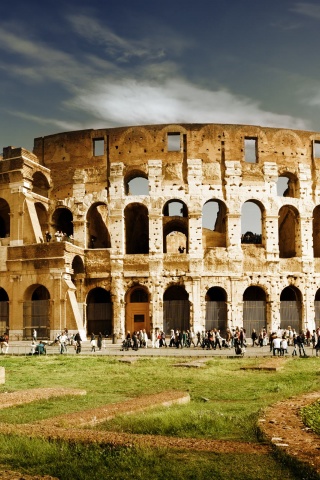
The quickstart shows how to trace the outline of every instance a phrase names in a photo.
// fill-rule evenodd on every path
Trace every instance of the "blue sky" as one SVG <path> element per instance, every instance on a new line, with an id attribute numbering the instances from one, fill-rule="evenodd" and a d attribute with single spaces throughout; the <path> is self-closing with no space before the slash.
<path id="1" fill-rule="evenodd" d="M 157 2 L 136 1 L 58 0 L 17 0 L 11 3 L 3 0 L 0 6 L 0 148 L 11 145 L 32 149 L 34 137 L 70 130 L 89 128 L 105 128 L 123 125 L 162 123 L 239 123 L 320 131 L 320 63 L 318 57 L 320 38 L 320 2 L 299 2 L 283 0 L 213 0 L 190 2 L 176 0 Z"/>

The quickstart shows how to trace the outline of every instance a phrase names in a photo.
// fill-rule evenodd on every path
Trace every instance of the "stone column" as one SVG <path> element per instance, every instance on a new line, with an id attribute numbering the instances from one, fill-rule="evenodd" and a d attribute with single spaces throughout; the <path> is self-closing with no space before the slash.
<path id="1" fill-rule="evenodd" d="M 12 246 L 23 245 L 24 241 L 26 216 L 28 215 L 28 211 L 25 204 L 27 195 L 29 191 L 30 187 L 30 183 L 26 181 L 23 181 L 15 183 L 10 183 L 9 186 L 11 195 L 10 198 L 10 245 Z"/>

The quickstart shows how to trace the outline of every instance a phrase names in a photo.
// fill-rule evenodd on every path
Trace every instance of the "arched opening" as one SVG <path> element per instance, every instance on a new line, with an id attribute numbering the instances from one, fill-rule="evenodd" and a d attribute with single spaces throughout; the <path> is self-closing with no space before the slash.
<path id="1" fill-rule="evenodd" d="M 8 203 L 2 198 L 0 198 L 0 238 L 5 238 L 10 236 L 10 209 Z"/>
<path id="2" fill-rule="evenodd" d="M 188 210 L 186 205 L 181 200 L 170 200 L 165 205 L 163 209 L 163 253 L 188 253 Z"/>
<path id="3" fill-rule="evenodd" d="M 205 297 L 206 305 L 206 314 L 205 327 L 206 331 L 215 329 L 220 330 L 221 334 L 224 335 L 226 331 L 227 327 L 227 295 L 224 289 L 220 287 L 211 287 L 207 292 Z"/>
<path id="4" fill-rule="evenodd" d="M 279 227 L 279 254 L 280 258 L 292 258 L 297 256 L 297 243 L 299 220 L 299 214 L 297 210 L 293 207 L 289 205 L 286 205 L 280 208 L 279 215 L 279 219 L 278 223 Z"/>
<path id="5" fill-rule="evenodd" d="M 87 335 L 89 336 L 93 333 L 96 335 L 101 332 L 103 336 L 110 336 L 113 330 L 112 325 L 112 304 L 110 292 L 101 287 L 97 287 L 89 291 L 87 298 Z"/>
<path id="6" fill-rule="evenodd" d="M 288 286 L 282 290 L 280 297 L 280 328 L 284 330 L 290 326 L 298 332 L 302 329 L 302 305 L 301 300 L 302 298 L 300 290 L 294 286 Z"/>
<path id="7" fill-rule="evenodd" d="M 148 176 L 143 173 L 139 171 L 134 171 L 127 175 L 125 179 L 125 191 L 126 195 L 149 195 L 149 182 L 147 177 Z"/>
<path id="8" fill-rule="evenodd" d="M 184 287 L 175 285 L 170 287 L 164 292 L 163 301 L 163 330 L 165 333 L 169 333 L 171 329 L 181 331 L 190 329 L 190 310 L 189 295 L 186 291 Z"/>
<path id="9" fill-rule="evenodd" d="M 73 236 L 73 218 L 72 214 L 70 210 L 66 208 L 59 208 L 55 210 L 55 211 L 52 218 L 53 226 L 56 232 L 60 232 L 66 236 L 67 237 Z M 58 240 L 59 236 L 55 238 Z"/>
<path id="10" fill-rule="evenodd" d="M 150 337 L 150 326 L 149 303 L 149 295 L 148 291 L 144 288 L 140 286 L 135 286 L 127 292 L 126 297 L 126 331 L 132 332 L 135 331 L 144 330 L 144 328 Z"/>
<path id="11" fill-rule="evenodd" d="M 204 204 L 202 212 L 202 234 L 203 248 L 222 247 L 226 247 L 226 207 L 224 203 L 219 200 L 210 200 Z"/>
<path id="12" fill-rule="evenodd" d="M 277 183 L 277 195 L 280 196 L 287 197 L 298 198 L 299 186 L 298 181 L 296 176 L 291 173 L 284 173 L 279 176 Z"/>
<path id="13" fill-rule="evenodd" d="M 84 274 L 85 272 L 84 264 L 82 258 L 78 255 L 76 255 L 73 260 L 72 262 L 73 276 L 75 276 L 79 274 Z"/>
<path id="14" fill-rule="evenodd" d="M 33 191 L 34 193 L 42 196 L 48 198 L 48 196 L 49 184 L 47 179 L 44 174 L 40 172 L 36 172 L 33 176 Z"/>
<path id="15" fill-rule="evenodd" d="M 149 254 L 149 223 L 148 210 L 143 204 L 137 203 L 132 203 L 127 206 L 124 211 L 125 221 L 126 243 L 126 254 Z"/>
<path id="16" fill-rule="evenodd" d="M 0 334 L 7 333 L 8 333 L 9 329 L 9 298 L 6 291 L 2 288 L 0 288 Z"/>
<path id="17" fill-rule="evenodd" d="M 316 327 L 320 326 L 320 289 L 318 289 L 315 295 L 314 310 L 315 308 L 315 325 Z"/>
<path id="18" fill-rule="evenodd" d="M 46 287 L 42 285 L 33 285 L 27 289 L 23 306 L 23 316 L 24 334 L 24 338 L 28 339 L 32 338 L 32 333 L 33 329 L 36 329 L 38 338 L 47 339 L 50 335 L 50 294 Z"/>
<path id="19" fill-rule="evenodd" d="M 314 258 L 319 258 L 320 256 L 320 205 L 317 205 L 313 211 L 313 250 Z"/>
<path id="20" fill-rule="evenodd" d="M 262 244 L 262 212 L 261 207 L 258 202 L 252 201 L 247 201 L 242 205 L 241 214 L 241 244 Z"/>
<path id="21" fill-rule="evenodd" d="M 88 233 L 87 244 L 89 248 L 111 248 L 111 241 L 108 229 L 108 207 L 103 203 L 98 203 L 93 205 L 92 205 L 88 211 L 87 217 L 88 227 Z"/>
<path id="22" fill-rule="evenodd" d="M 243 326 L 246 330 L 248 338 L 250 336 L 254 328 L 259 336 L 259 332 L 265 328 L 267 330 L 266 302 L 266 294 L 264 290 L 260 287 L 254 286 L 250 286 L 244 291 L 243 298 Z"/>

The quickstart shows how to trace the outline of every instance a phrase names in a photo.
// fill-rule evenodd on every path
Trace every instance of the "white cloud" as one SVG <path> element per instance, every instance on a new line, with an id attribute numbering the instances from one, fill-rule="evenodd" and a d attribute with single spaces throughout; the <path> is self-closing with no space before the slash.
<path id="1" fill-rule="evenodd" d="M 139 38 L 126 38 L 117 34 L 105 23 L 101 23 L 92 17 L 80 13 L 67 17 L 73 29 L 78 36 L 83 38 L 88 42 L 94 45 L 103 47 L 107 54 L 112 58 L 119 62 L 126 62 L 132 59 L 149 60 L 163 60 L 166 56 L 166 51 L 170 48 L 170 54 L 181 54 L 191 42 L 183 38 L 176 31 L 172 31 L 166 26 L 161 26 L 157 23 L 148 35 L 144 35 L 142 30 L 143 22 L 139 31 Z"/>
<path id="2" fill-rule="evenodd" d="M 135 80 L 128 79 L 121 82 L 108 82 L 91 86 L 91 92 L 84 91 L 67 103 L 71 106 L 83 110 L 110 125 L 120 125 L 166 123 L 235 123 L 301 129 L 307 129 L 307 125 L 305 120 L 262 110 L 259 104 L 247 98 L 240 97 L 224 90 L 214 91 L 205 90 L 184 80 L 169 80 L 162 84 L 148 82 L 140 83 Z"/>
<path id="3" fill-rule="evenodd" d="M 305 3 L 299 2 L 295 4 L 291 10 L 292 11 L 299 14 L 310 17 L 314 19 L 320 19 L 320 5 L 318 5 L 311 3 Z"/>

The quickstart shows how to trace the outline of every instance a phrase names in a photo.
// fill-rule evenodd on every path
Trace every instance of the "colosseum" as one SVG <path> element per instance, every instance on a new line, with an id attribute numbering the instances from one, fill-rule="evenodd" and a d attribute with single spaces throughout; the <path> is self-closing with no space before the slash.
<path id="1" fill-rule="evenodd" d="M 34 327 L 42 338 L 52 339 L 65 328 L 83 336 L 100 331 L 114 339 L 122 338 L 126 331 L 145 329 L 149 332 L 159 329 L 169 333 L 171 328 L 199 331 L 211 328 L 227 329 L 243 326 L 250 332 L 252 328 L 274 330 L 278 328 L 314 329 L 320 320 L 320 133 L 242 125 L 206 124 L 172 124 L 84 130 L 55 134 L 34 139 L 33 152 L 11 146 L 4 148 L 0 163 L 0 332 L 8 330 L 12 339 L 30 339 Z"/>

